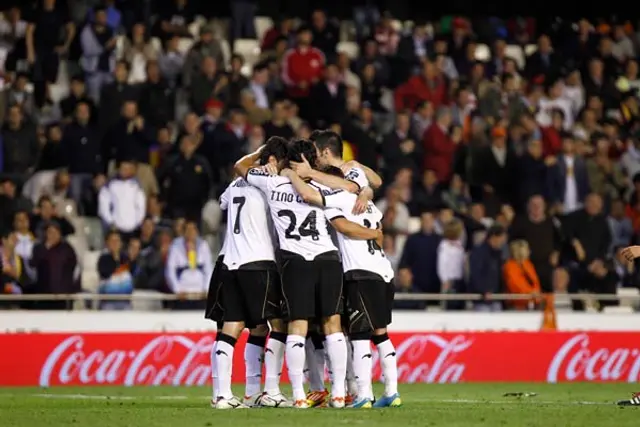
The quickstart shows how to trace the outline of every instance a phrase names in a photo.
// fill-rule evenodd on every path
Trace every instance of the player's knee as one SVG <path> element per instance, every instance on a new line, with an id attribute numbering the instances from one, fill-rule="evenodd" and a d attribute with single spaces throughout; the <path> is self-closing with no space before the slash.
<path id="1" fill-rule="evenodd" d="M 377 336 L 386 336 L 388 339 L 387 329 L 385 328 L 380 328 L 374 330 L 372 335 Z"/>
<path id="2" fill-rule="evenodd" d="M 250 329 L 250 335 L 252 336 L 261 337 L 265 337 L 269 334 L 269 330 L 268 325 L 264 324 L 262 325 L 258 325 L 257 327 Z"/>
<path id="3" fill-rule="evenodd" d="M 240 335 L 245 326 L 244 322 L 225 322 L 222 329 L 222 333 L 226 335 L 231 336 L 237 339 Z"/>
<path id="4" fill-rule="evenodd" d="M 323 330 L 325 335 L 342 332 L 342 328 L 341 319 L 340 315 L 337 314 L 323 319 Z"/>
<path id="5" fill-rule="evenodd" d="M 294 335 L 304 337 L 307 335 L 308 321 L 306 320 L 292 320 L 288 325 L 288 335 Z"/>
<path id="6" fill-rule="evenodd" d="M 287 332 L 287 326 L 286 322 L 282 319 L 271 319 L 269 322 L 271 329 L 272 332 L 285 333 Z"/>

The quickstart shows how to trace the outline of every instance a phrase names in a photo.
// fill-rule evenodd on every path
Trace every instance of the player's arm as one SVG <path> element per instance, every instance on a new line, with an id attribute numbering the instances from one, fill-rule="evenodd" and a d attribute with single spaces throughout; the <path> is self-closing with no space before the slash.
<path id="1" fill-rule="evenodd" d="M 320 191 L 304 182 L 297 173 L 290 169 L 286 168 L 281 171 L 280 175 L 289 179 L 295 190 L 302 198 L 305 202 L 311 204 L 322 207 L 324 206 L 324 197 Z"/>
<path id="2" fill-rule="evenodd" d="M 383 239 L 383 234 L 381 229 L 372 229 L 364 227 L 354 222 L 348 220 L 343 216 L 337 216 L 330 220 L 333 227 L 342 234 L 352 239 L 359 240 L 375 240 L 381 246 Z"/>
<path id="3" fill-rule="evenodd" d="M 345 174 L 348 174 L 348 171 L 354 169 L 361 169 L 364 173 L 370 187 L 374 190 L 376 190 L 382 186 L 382 180 L 380 176 L 374 171 L 370 168 L 354 160 L 352 160 L 344 164 L 341 168 Z"/>
<path id="4" fill-rule="evenodd" d="M 244 156 L 235 163 L 234 167 L 234 171 L 240 176 L 246 179 L 249 170 L 253 168 L 255 164 L 259 159 L 261 153 L 264 148 L 264 145 L 260 147 L 254 152 Z"/>
<path id="5" fill-rule="evenodd" d="M 355 182 L 336 176 L 332 175 L 313 169 L 303 154 L 302 158 L 302 162 L 291 162 L 292 169 L 303 179 L 311 179 L 319 183 L 332 189 L 339 189 L 347 191 L 351 193 L 358 193 L 360 190 L 360 186 Z"/>

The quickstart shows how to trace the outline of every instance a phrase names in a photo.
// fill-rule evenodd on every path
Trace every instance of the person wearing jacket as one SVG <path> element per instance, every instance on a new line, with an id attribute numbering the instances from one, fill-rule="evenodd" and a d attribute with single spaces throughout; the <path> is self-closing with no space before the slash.
<path id="1" fill-rule="evenodd" d="M 485 242 L 472 249 L 469 258 L 469 272 L 468 289 L 470 293 L 475 293 L 482 294 L 485 300 L 474 302 L 474 307 L 476 311 L 497 311 L 501 309 L 501 305 L 499 302 L 490 300 L 491 294 L 500 292 L 501 288 L 502 270 L 502 249 L 505 243 L 507 235 L 506 230 L 501 226 L 493 226 L 488 230 Z"/>
<path id="2" fill-rule="evenodd" d="M 435 64 L 426 59 L 423 64 L 422 74 L 411 77 L 408 81 L 397 88 L 394 95 L 396 111 L 407 109 L 415 110 L 419 103 L 423 101 L 428 101 L 432 103 L 435 109 L 447 103 L 447 85 L 441 71 L 438 70 Z"/>
<path id="3" fill-rule="evenodd" d="M 99 293 L 103 294 L 120 295 L 125 295 L 133 293 L 133 280 L 129 265 L 122 252 L 122 241 L 119 233 L 115 230 L 111 230 L 106 237 L 106 248 L 103 254 L 98 258 L 97 268 L 100 278 Z M 125 310 L 131 307 L 130 301 L 112 301 L 104 300 L 100 302 L 100 310 Z"/>
<path id="4" fill-rule="evenodd" d="M 540 301 L 539 295 L 541 291 L 540 281 L 534 265 L 529 258 L 530 252 L 528 243 L 524 240 L 516 240 L 510 243 L 511 258 L 503 265 L 503 278 L 505 283 L 506 291 L 511 294 L 523 294 L 523 300 L 511 300 L 507 302 L 507 306 L 516 310 L 526 310 L 530 308 L 534 308 Z M 537 297 L 532 299 L 525 296 L 532 295 Z"/>
<path id="5" fill-rule="evenodd" d="M 169 250 L 165 273 L 168 286 L 173 293 L 179 296 L 194 295 L 206 295 L 213 270 L 212 254 L 206 241 L 200 238 L 198 228 L 195 222 L 190 221 L 185 224 L 184 237 L 179 237 L 174 240 Z M 178 300 L 174 306 L 175 309 L 204 309 L 204 300 L 193 301 L 185 300 Z"/>
<path id="6" fill-rule="evenodd" d="M 2 144 L 2 158 L 1 171 L 6 175 L 16 176 L 22 185 L 26 174 L 33 171 L 37 163 L 40 148 L 36 135 L 36 128 L 26 121 L 19 105 L 15 105 L 9 108 L 8 119 L 5 123 L 1 132 Z"/>
<path id="7" fill-rule="evenodd" d="M 107 229 L 114 229 L 118 231 L 122 234 L 124 240 L 128 241 L 137 231 L 142 224 L 146 213 L 146 197 L 144 191 L 135 177 L 136 173 L 136 164 L 132 161 L 122 161 L 119 166 L 119 175 L 111 180 L 100 190 L 98 204 L 99 215 L 104 224 Z"/>
<path id="8" fill-rule="evenodd" d="M 94 17 L 93 22 L 86 24 L 80 35 L 80 42 L 82 50 L 82 56 L 80 60 L 80 64 L 87 76 L 87 88 L 89 94 L 96 103 L 99 102 L 100 92 L 103 85 L 111 81 L 116 59 L 115 57 L 116 39 L 113 31 L 107 24 L 107 13 L 105 7 L 97 7 L 94 12 Z"/>
<path id="9" fill-rule="evenodd" d="M 424 133 L 423 137 L 424 155 L 424 166 L 425 170 L 433 170 L 439 182 L 446 183 L 451 178 L 454 155 L 462 136 L 461 131 L 449 132 L 452 117 L 450 109 L 446 107 L 441 107 L 437 110 L 436 117 L 436 121 L 430 125 Z"/>

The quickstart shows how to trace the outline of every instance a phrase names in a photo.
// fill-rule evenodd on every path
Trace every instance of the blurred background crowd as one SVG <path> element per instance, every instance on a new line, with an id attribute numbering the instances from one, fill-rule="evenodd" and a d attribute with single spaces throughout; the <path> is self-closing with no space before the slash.
<path id="1" fill-rule="evenodd" d="M 477 293 L 487 298 L 472 305 L 476 311 L 539 309 L 537 298 L 498 304 L 489 297 L 496 293 L 530 294 L 580 292 L 637 295 L 639 282 L 634 266 L 621 262 L 617 249 L 637 241 L 640 228 L 640 112 L 638 107 L 640 35 L 631 22 L 613 19 L 540 22 L 533 18 L 473 18 L 446 16 L 422 21 L 398 20 L 377 1 L 356 1 L 337 19 L 328 11 L 300 2 L 262 16 L 254 0 L 231 0 L 222 7 L 229 16 L 218 16 L 210 4 L 193 0 L 137 1 L 45 0 L 21 3 L 4 11 L 0 24 L 0 176 L 0 223 L 2 227 L 2 293 L 88 293 L 123 294 L 150 292 L 204 295 L 225 228 L 217 198 L 232 178 L 232 163 L 273 136 L 306 137 L 316 128 L 330 128 L 343 135 L 345 160 L 356 160 L 379 171 L 385 182 L 375 201 L 384 214 L 385 250 L 395 267 L 398 293 Z M 556 304 L 577 310 L 618 308 L 615 301 L 568 302 L 557 296 Z M 70 307 L 66 301 L 40 301 L 21 306 L 61 310 Z M 128 301 L 101 301 L 101 309 L 131 309 Z M 397 301 L 399 309 L 425 309 L 427 301 Z M 471 308 L 460 300 L 436 305 L 449 310 Z M 161 302 L 138 302 L 140 308 L 162 308 Z M 197 307 L 192 301 L 177 301 L 173 308 Z"/>

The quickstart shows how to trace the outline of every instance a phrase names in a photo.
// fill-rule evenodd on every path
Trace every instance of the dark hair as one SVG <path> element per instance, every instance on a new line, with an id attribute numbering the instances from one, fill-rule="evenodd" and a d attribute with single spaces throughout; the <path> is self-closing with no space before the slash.
<path id="1" fill-rule="evenodd" d="M 116 236 L 120 238 L 121 238 L 120 232 L 116 229 L 110 229 L 107 233 L 105 237 L 105 241 L 108 241 L 112 236 Z"/>
<path id="2" fill-rule="evenodd" d="M 494 225 L 489 228 L 486 238 L 488 238 L 486 239 L 493 237 L 498 237 L 502 236 L 506 234 L 506 230 L 503 226 L 499 225 Z"/>
<path id="3" fill-rule="evenodd" d="M 311 167 L 315 167 L 317 162 L 317 154 L 316 149 L 312 141 L 305 139 L 297 139 L 292 141 L 288 144 L 288 148 L 287 161 L 302 162 L 302 156 L 304 156 L 311 166 Z"/>
<path id="4" fill-rule="evenodd" d="M 272 136 L 265 142 L 265 147 L 260 154 L 259 163 L 261 165 L 265 165 L 268 163 L 271 156 L 275 157 L 278 162 L 282 161 L 287 159 L 288 151 L 288 141 L 284 138 L 277 136 Z"/>
<path id="5" fill-rule="evenodd" d="M 53 200 L 48 196 L 46 195 L 44 195 L 40 197 L 37 204 L 38 207 L 41 207 L 43 203 L 48 202 L 52 204 L 53 204 Z"/>
<path id="6" fill-rule="evenodd" d="M 328 130 L 324 130 L 318 132 L 318 133 L 313 140 L 318 150 L 322 152 L 324 150 L 328 148 L 332 155 L 338 158 L 342 158 L 343 146 L 343 142 L 341 136 L 335 132 Z"/>
<path id="7" fill-rule="evenodd" d="M 344 178 L 344 175 L 341 169 L 337 167 L 333 166 L 328 166 L 322 170 L 324 171 L 323 172 L 329 175 L 332 175 L 340 178 Z"/>

